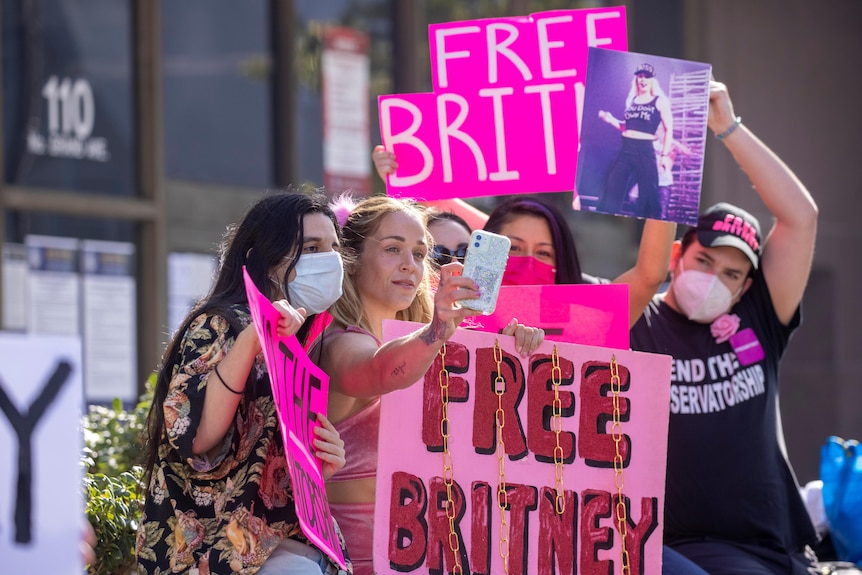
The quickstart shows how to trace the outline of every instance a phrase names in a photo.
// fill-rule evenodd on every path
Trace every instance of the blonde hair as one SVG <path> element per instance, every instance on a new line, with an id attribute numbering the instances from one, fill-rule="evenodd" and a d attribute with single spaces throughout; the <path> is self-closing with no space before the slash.
<path id="1" fill-rule="evenodd" d="M 342 229 L 342 249 L 347 267 L 343 282 L 342 296 L 328 311 L 336 321 L 346 326 L 354 325 L 370 331 L 372 329 L 354 281 L 354 272 L 361 263 L 361 257 L 366 239 L 377 232 L 384 217 L 390 214 L 402 212 L 414 217 L 423 225 L 428 246 L 433 245 L 433 240 L 426 227 L 426 216 L 421 206 L 412 200 L 398 199 L 387 196 L 372 196 L 361 201 L 353 207 Z M 433 310 L 433 300 L 430 284 L 431 273 L 426 256 L 425 270 L 414 298 L 409 307 L 396 313 L 396 319 L 408 321 L 427 323 L 431 321 Z"/>
<path id="2" fill-rule="evenodd" d="M 649 83 L 649 95 L 662 98 L 667 98 L 667 97 L 656 77 L 654 76 L 647 79 L 651 81 Z M 632 79 L 629 93 L 626 99 L 626 106 L 627 108 L 631 106 L 634 99 L 637 95 L 637 76 L 635 75 Z"/>

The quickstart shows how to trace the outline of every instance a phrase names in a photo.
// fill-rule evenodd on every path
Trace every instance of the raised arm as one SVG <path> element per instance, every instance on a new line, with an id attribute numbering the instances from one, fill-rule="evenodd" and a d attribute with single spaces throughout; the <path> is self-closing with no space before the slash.
<path id="1" fill-rule="evenodd" d="M 625 131 L 625 122 L 618 119 L 611 113 L 602 109 L 598 113 L 598 117 L 615 128 L 621 131 Z"/>
<path id="2" fill-rule="evenodd" d="M 788 166 L 744 125 L 741 124 L 722 140 L 748 178 L 775 220 L 771 229 L 765 237 L 761 260 L 761 265 L 778 318 L 785 324 L 791 320 L 801 300 L 809 277 L 813 259 L 818 213 L 818 209 L 809 192 Z M 726 85 L 713 81 L 710 86 L 709 126 L 715 134 L 723 133 L 736 123 L 736 118 Z"/>
<path id="3" fill-rule="evenodd" d="M 375 397 L 389 392 L 408 387 L 420 379 L 430 366 L 442 346 L 448 338 L 439 323 L 433 322 L 410 334 L 378 346 L 376 341 L 368 334 L 349 332 L 334 336 L 322 361 L 322 367 L 330 376 L 330 381 L 333 391 L 352 397 Z"/>
<path id="4" fill-rule="evenodd" d="M 651 299 L 666 278 L 668 272 L 672 247 L 676 231 L 676 223 L 649 219 L 644 224 L 637 259 L 635 266 L 616 278 L 613 283 L 626 283 L 629 287 L 629 306 L 630 328 L 634 326 L 642 314 Z"/>
<path id="5" fill-rule="evenodd" d="M 230 349 L 214 367 L 207 377 L 207 384 L 202 415 L 192 447 L 193 454 L 201 455 L 218 446 L 232 424 L 250 372 L 256 356 L 262 350 L 254 325 L 250 324 L 239 335 Z"/>
<path id="6" fill-rule="evenodd" d="M 460 276 L 461 264 L 451 263 L 440 268 L 441 277 L 435 297 L 435 306 L 431 322 L 412 333 L 379 346 L 373 338 L 366 334 L 350 332 L 339 334 L 331 338 L 328 351 L 323 355 L 321 367 L 330 375 L 330 383 L 334 391 L 352 397 L 373 397 L 408 387 L 422 377 L 430 366 L 440 349 L 467 315 L 469 310 L 458 305 L 459 301 L 476 298 L 476 285 L 471 279 Z"/>
<path id="7" fill-rule="evenodd" d="M 456 275 L 462 267 L 460 263 L 451 263 L 441 267 L 441 280 L 435 298 L 435 309 L 432 321 L 412 333 L 379 346 L 369 334 L 346 332 L 332 337 L 328 350 L 321 359 L 321 366 L 330 376 L 330 383 L 334 391 L 352 397 L 374 397 L 399 389 L 408 387 L 423 377 L 443 345 L 449 339 L 466 316 L 476 312 L 458 306 L 459 301 L 477 298 L 474 280 Z M 514 319 L 502 330 L 503 335 L 514 336 L 516 349 L 524 358 L 532 354 L 543 342 L 545 333 L 541 329 L 522 325 Z"/>
<path id="8" fill-rule="evenodd" d="M 236 411 L 245 388 L 246 382 L 257 356 L 261 350 L 261 344 L 254 324 L 249 324 L 236 338 L 233 344 L 220 361 L 214 365 L 207 378 L 207 385 L 201 417 L 192 448 L 194 454 L 201 455 L 219 445 L 235 419 Z M 296 333 L 305 321 L 306 311 L 302 308 L 295 309 L 285 300 L 277 300 L 274 305 L 281 315 L 278 325 L 278 334 L 287 337 Z"/>

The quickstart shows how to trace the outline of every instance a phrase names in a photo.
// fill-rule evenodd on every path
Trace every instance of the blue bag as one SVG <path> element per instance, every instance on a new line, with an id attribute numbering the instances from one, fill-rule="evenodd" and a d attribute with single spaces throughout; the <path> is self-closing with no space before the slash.
<path id="1" fill-rule="evenodd" d="M 820 478 L 823 482 L 822 495 L 831 536 L 838 558 L 862 566 L 862 448 L 857 440 L 846 440 L 832 435 L 821 448 Z"/>

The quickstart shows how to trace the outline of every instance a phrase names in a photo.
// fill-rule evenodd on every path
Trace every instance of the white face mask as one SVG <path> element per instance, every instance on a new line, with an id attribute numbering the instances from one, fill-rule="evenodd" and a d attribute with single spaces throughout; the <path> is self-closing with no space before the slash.
<path id="1" fill-rule="evenodd" d="M 730 310 L 732 301 L 735 296 L 720 280 L 716 275 L 694 270 L 684 271 L 681 258 L 679 262 L 680 271 L 675 277 L 672 285 L 674 300 L 682 311 L 690 320 L 700 323 L 710 323 L 723 314 Z"/>
<path id="2" fill-rule="evenodd" d="M 309 315 L 324 312 L 342 296 L 343 264 L 339 253 L 334 251 L 324 252 L 301 255 L 294 269 L 296 275 L 294 279 L 288 283 L 289 300 L 294 307 L 303 307 Z"/>

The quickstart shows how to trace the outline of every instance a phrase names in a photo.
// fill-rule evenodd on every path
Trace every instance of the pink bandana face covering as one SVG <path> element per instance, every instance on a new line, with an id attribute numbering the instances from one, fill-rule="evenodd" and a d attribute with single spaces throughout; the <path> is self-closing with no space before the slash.
<path id="1" fill-rule="evenodd" d="M 553 285 L 555 281 L 556 268 L 540 261 L 531 256 L 509 256 L 503 277 L 502 285 Z"/>

